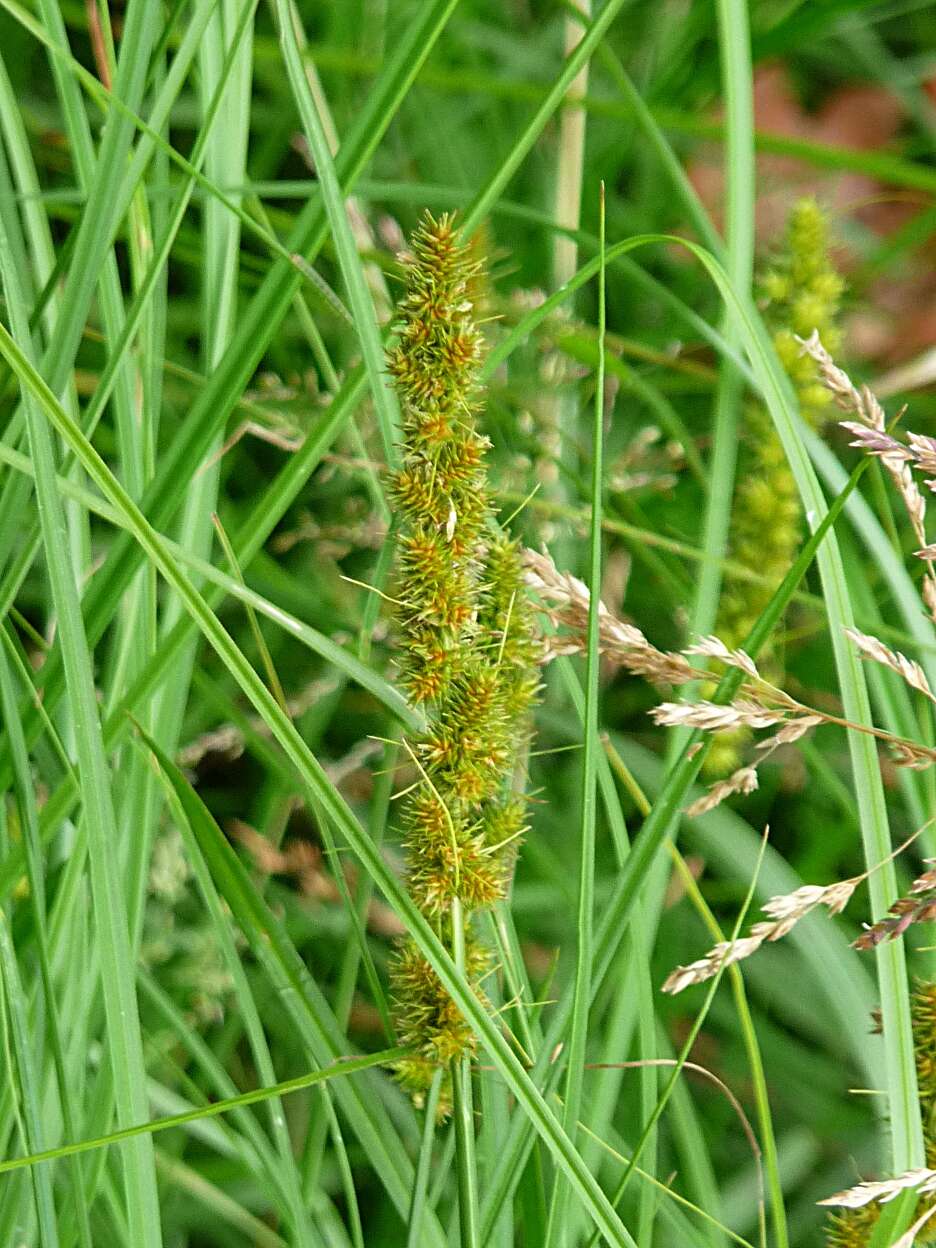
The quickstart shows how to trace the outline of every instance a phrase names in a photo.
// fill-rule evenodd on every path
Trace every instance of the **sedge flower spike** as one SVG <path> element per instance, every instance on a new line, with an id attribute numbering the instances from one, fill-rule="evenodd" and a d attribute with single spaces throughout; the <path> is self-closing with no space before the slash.
<path id="1" fill-rule="evenodd" d="M 504 897 L 525 823 L 526 803 L 512 787 L 529 730 L 529 712 L 537 690 L 539 649 L 518 546 L 495 527 L 484 458 L 489 444 L 475 424 L 481 404 L 477 377 L 484 343 L 473 318 L 472 296 L 484 267 L 460 241 L 452 218 L 425 216 L 404 257 L 406 292 L 401 304 L 398 342 L 387 360 L 400 399 L 403 419 L 402 462 L 390 485 L 400 529 L 397 587 L 400 674 L 408 696 L 426 711 L 426 730 L 406 746 L 417 777 L 401 813 L 411 895 L 445 941 L 452 940 L 452 906 L 458 902 L 466 916 L 465 973 L 477 989 L 489 965 L 486 953 L 472 931 L 471 913 Z M 406 940 L 394 960 L 392 980 L 398 1038 L 414 1052 L 399 1064 L 400 1079 L 420 1099 L 437 1069 L 473 1052 L 473 1035 L 423 956 Z"/>
<path id="2" fill-rule="evenodd" d="M 715 631 L 731 646 L 742 645 L 792 564 L 801 541 L 802 515 L 796 485 L 781 443 L 765 408 L 752 402 L 745 408 L 745 445 L 733 504 L 729 552 L 733 561 L 758 574 L 759 580 L 726 580 Z M 804 197 L 791 208 L 783 250 L 760 280 L 767 324 L 771 329 L 775 350 L 793 386 L 801 415 L 818 431 L 827 424 L 835 410 L 829 391 L 822 385 L 815 362 L 802 352 L 798 336 L 816 331 L 827 348 L 834 352 L 842 339 L 837 322 L 843 283 L 830 260 L 825 215 L 814 199 Z M 706 772 L 721 776 L 738 767 L 748 734 L 743 731 L 725 733 L 708 755 Z"/>

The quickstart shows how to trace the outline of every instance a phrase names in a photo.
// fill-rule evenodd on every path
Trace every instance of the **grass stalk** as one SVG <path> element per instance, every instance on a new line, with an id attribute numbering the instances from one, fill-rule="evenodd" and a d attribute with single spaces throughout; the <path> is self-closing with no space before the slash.
<path id="1" fill-rule="evenodd" d="M 591 977 L 594 954 L 594 889 L 597 798 L 597 768 L 600 749 L 598 734 L 599 668 L 599 609 L 602 575 L 602 507 L 604 483 L 602 450 L 604 441 L 605 401 L 604 339 L 606 315 L 605 302 L 605 186 L 600 187 L 600 241 L 598 281 L 598 353 L 592 433 L 591 520 L 589 583 L 591 593 L 587 638 L 585 694 L 584 741 L 580 811 L 580 850 L 576 966 L 566 1063 L 567 1069 L 564 1092 L 563 1127 L 573 1138 L 582 1110 L 583 1077 L 589 1030 L 588 1026 L 592 993 Z M 567 1243 L 569 1189 L 564 1179 L 558 1175 L 550 1207 L 546 1244 L 551 1248 Z"/>

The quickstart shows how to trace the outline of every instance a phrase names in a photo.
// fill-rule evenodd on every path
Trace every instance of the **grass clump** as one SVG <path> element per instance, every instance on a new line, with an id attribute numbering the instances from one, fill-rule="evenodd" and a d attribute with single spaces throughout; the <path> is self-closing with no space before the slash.
<path id="1" fill-rule="evenodd" d="M 159 1248 L 794 1248 L 823 1240 L 828 1192 L 874 1175 L 829 1233 L 889 1248 L 936 1190 L 913 1186 L 932 1156 L 932 1065 L 908 971 L 930 983 L 936 876 L 912 859 L 935 855 L 936 556 L 924 505 L 936 476 L 933 328 L 932 7 L 892 0 L 856 5 L 342 0 L 129 0 L 125 3 L 0 3 L 0 1034 L 0 1247 Z M 911 398 L 914 434 L 892 417 Z"/>

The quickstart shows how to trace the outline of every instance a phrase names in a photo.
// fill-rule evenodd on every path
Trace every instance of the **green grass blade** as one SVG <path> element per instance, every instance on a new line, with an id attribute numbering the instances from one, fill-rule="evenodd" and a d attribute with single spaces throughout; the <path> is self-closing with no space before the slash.
<path id="1" fill-rule="evenodd" d="M 204 804 L 181 773 L 152 738 L 140 732 L 173 789 L 187 820 L 182 829 L 190 828 L 216 885 L 277 991 L 280 1002 L 302 1034 L 315 1061 L 323 1066 L 341 1054 L 347 1046 L 322 996 L 283 927 L 270 910 Z M 356 1087 L 342 1087 L 338 1091 L 340 1104 L 370 1156 L 375 1169 L 402 1215 L 408 1206 L 409 1190 L 403 1186 L 413 1178 L 407 1159 L 393 1149 L 387 1123 Z M 260 685 L 280 716 L 281 711 L 264 686 Z"/>
<path id="2" fill-rule="evenodd" d="M 166 547 L 178 561 L 200 577 L 241 602 L 250 610 L 266 617 L 374 696 L 394 717 L 413 731 L 418 731 L 422 723 L 421 716 L 409 706 L 396 689 L 348 650 L 246 585 L 241 578 L 229 575 L 204 559 L 190 553 L 170 538 L 160 535 Z M 100 496 L 56 474 L 56 485 L 62 495 L 76 500 L 92 513 L 121 528 L 126 528 L 121 516 L 101 500 Z M 29 476 L 35 476 L 32 465 L 27 457 L 0 446 L 0 461 Z M 125 703 L 130 706 L 136 699 L 128 696 Z"/>
<path id="3" fill-rule="evenodd" d="M 479 1232 L 478 1180 L 473 1106 L 474 1102 L 470 1059 L 464 1059 L 452 1064 L 453 1104 L 454 1129 L 456 1141 L 456 1161 L 458 1181 L 458 1202 L 460 1237 L 460 1248 L 480 1248 Z"/>
<path id="4" fill-rule="evenodd" d="M 650 813 L 633 842 L 632 849 L 614 886 L 598 930 L 595 984 L 599 989 L 612 965 L 643 882 L 656 854 L 673 826 L 705 756 L 707 744 L 698 732 L 689 739 L 677 764 L 669 769 Z M 857 467 L 844 490 L 814 530 L 747 641 L 745 648 L 755 659 L 775 627 L 796 587 L 813 561 L 818 550 L 867 467 L 867 461 Z M 504 1151 L 503 1166 L 505 1178 L 524 1160 L 527 1143 L 523 1125 L 518 1122 Z M 546 1034 L 543 1053 L 548 1054 L 563 1035 L 568 1023 L 569 1005 L 561 1003 Z M 729 699 L 740 683 L 736 676 L 728 674 L 719 684 L 714 700 Z M 541 1084 L 550 1078 L 550 1064 L 542 1055 L 535 1065 L 534 1076 Z"/>
<path id="5" fill-rule="evenodd" d="M 656 1123 L 662 1114 L 667 1104 L 715 998 L 720 981 L 727 968 L 723 964 L 713 979 L 707 990 L 702 1004 L 688 1031 L 673 1068 L 650 1116 L 644 1124 L 614 1195 L 614 1204 L 619 1202 Z M 767 842 L 766 834 L 761 839 L 757 870 L 749 883 L 744 902 L 738 914 L 729 942 L 733 943 L 739 938 L 754 896 L 760 867 Z M 587 1247 L 594 1248 L 596 1241 L 594 1236 Z"/>
<path id="6" fill-rule="evenodd" d="M 8 1009 L 16 1078 L 18 1083 L 27 1152 L 42 1152 L 45 1133 L 42 1122 L 41 1097 L 25 994 L 6 915 L 0 909 L 0 974 L 3 986 L 3 1008 Z M 58 1248 L 59 1242 L 51 1170 L 47 1165 L 31 1170 L 31 1176 L 41 1248 Z"/>
<path id="7" fill-rule="evenodd" d="M 333 1079 L 392 1063 L 405 1053 L 403 1049 L 395 1048 L 364 1056 L 344 1058 L 323 1069 L 316 1070 L 272 1086 L 254 1089 L 181 1113 L 132 1125 L 96 1138 L 73 1142 L 36 1154 L 0 1161 L 0 1173 L 8 1173 L 45 1162 L 96 1150 L 183 1126 L 265 1101 L 272 1097 L 283 1097 Z"/>
<path id="8" fill-rule="evenodd" d="M 423 1132 L 414 1179 L 412 1197 L 407 1218 L 407 1235 L 406 1248 L 420 1248 L 425 1205 L 435 1140 L 436 1119 L 443 1075 L 441 1068 L 436 1073 L 426 1098 Z"/>
<path id="9" fill-rule="evenodd" d="M 39 828 L 39 819 L 26 747 L 18 717 L 18 710 L 7 655 L 12 645 L 4 629 L 0 635 L 0 711 L 7 725 L 13 758 L 15 792 L 20 824 L 20 834 L 25 853 L 26 869 L 48 1033 L 56 1075 L 58 1096 L 65 1132 L 73 1138 L 76 1134 L 76 1117 L 73 1092 L 68 1079 L 58 1007 L 50 962 L 46 918 L 46 896 Z M 84 1248 L 90 1248 L 91 1236 L 86 1203 L 83 1192 L 80 1164 L 76 1160 L 70 1167 L 71 1193 L 77 1221 L 79 1240 Z"/>
<path id="10" fill-rule="evenodd" d="M 719 0 L 717 5 L 720 57 L 727 113 L 724 170 L 726 190 L 726 247 L 725 270 L 735 289 L 747 296 L 751 289 L 754 247 L 754 204 L 755 196 L 752 85 L 746 0 Z M 729 357 L 724 357 L 720 363 L 713 422 L 713 445 L 702 548 L 707 557 L 701 568 L 691 616 L 691 633 L 705 636 L 714 630 L 721 584 L 721 567 L 714 558 L 728 547 L 738 445 L 738 414 L 742 399 L 742 382 Z M 740 335 L 726 309 L 728 324 L 723 331 L 729 344 L 736 347 Z"/>
<path id="11" fill-rule="evenodd" d="M 563 63 L 562 68 L 535 113 L 513 145 L 508 155 L 488 183 L 477 195 L 466 210 L 462 226 L 468 236 L 480 225 L 509 183 L 551 117 L 560 106 L 574 80 L 600 43 L 623 6 L 624 0 L 605 0 L 604 5 L 590 23 L 582 38 Z"/>
<path id="12" fill-rule="evenodd" d="M 117 869 L 118 831 L 96 701 L 90 652 L 83 626 L 78 588 L 63 539 L 64 519 L 55 481 L 53 445 L 43 412 L 30 394 L 25 400 L 30 448 L 36 471 L 36 487 L 54 605 L 58 619 L 71 713 L 73 717 L 89 839 L 90 865 L 107 1022 L 108 1048 L 113 1072 L 118 1120 L 125 1124 L 145 1116 L 144 1067 L 126 912 Z M 151 1143 L 138 1140 L 124 1153 L 128 1221 L 141 1247 L 158 1248 L 162 1241 Z M 28 319 L 10 267 L 3 266 L 4 286 L 12 325 L 25 346 L 19 356 L 38 379 L 28 360 L 29 342 Z M 7 253 L 5 231 L 0 227 L 0 266 Z"/>
<path id="13" fill-rule="evenodd" d="M 384 456 L 387 464 L 393 467 L 398 461 L 399 417 L 394 391 L 387 385 L 382 337 L 377 322 L 372 299 L 349 222 L 339 180 L 323 123 L 300 57 L 294 24 L 294 16 L 289 0 L 275 0 L 281 46 L 291 88 L 312 154 L 343 278 L 349 294 L 351 308 L 381 434 Z"/>
<path id="14" fill-rule="evenodd" d="M 892 1132 L 892 1166 L 897 1173 L 921 1163 L 923 1146 L 909 1010 L 909 994 L 904 949 L 898 942 L 879 947 L 877 961 L 885 1042 L 888 1105 Z M 735 296 L 713 260 L 699 256 L 737 315 L 755 373 L 797 483 L 804 509 L 814 529 L 827 513 L 827 507 L 794 417 L 787 383 L 767 337 L 748 302 Z M 837 673 L 846 717 L 865 726 L 871 722 L 867 688 L 860 662 L 844 633 L 854 624 L 845 575 L 834 534 L 830 534 L 817 552 Z M 875 745 L 865 734 L 850 732 L 849 745 L 866 861 L 869 869 L 886 861 L 891 847 L 882 781 Z M 872 915 L 883 915 L 898 892 L 892 862 L 870 876 Z"/>
<path id="15" fill-rule="evenodd" d="M 273 1200 L 288 1209 L 291 1195 L 282 1174 L 288 1171 L 281 1154 L 272 1148 L 257 1118 L 239 1107 L 231 1110 L 231 1129 L 227 1138 L 222 1134 L 198 1137 L 215 1150 L 240 1157 L 247 1173 L 255 1173 L 270 1185 Z M 239 1090 L 206 1040 L 184 1015 L 172 999 L 146 971 L 140 971 L 138 982 L 142 998 L 156 1010 L 160 1019 L 174 1032 L 182 1049 L 189 1055 L 203 1074 L 214 1096 L 222 1099 L 239 1095 Z M 270 1121 L 283 1114 L 280 1098 L 271 1095 L 266 1108 Z M 166 1094 L 161 1098 L 151 1092 L 151 1101 L 157 1110 L 163 1103 L 176 1107 Z M 200 1128 L 210 1120 L 196 1118 L 190 1126 Z M 260 1077 L 261 1086 L 272 1087 L 275 1081 Z M 210 1104 L 209 1097 L 204 1096 L 200 1103 Z M 238 989 L 238 1002 L 244 999 Z M 180 1083 L 184 1077 L 180 1071 Z"/>
<path id="16" fill-rule="evenodd" d="M 588 1039 L 592 990 L 591 977 L 594 954 L 594 890 L 597 807 L 597 768 L 601 749 L 598 736 L 599 673 L 599 609 L 602 577 L 603 451 L 605 411 L 605 220 L 604 185 L 600 189 L 600 239 L 598 283 L 598 354 L 592 432 L 591 516 L 589 577 L 590 599 L 587 633 L 587 662 L 585 688 L 584 743 L 580 813 L 580 850 L 576 965 L 568 1047 L 562 1127 L 573 1138 L 582 1110 L 582 1089 Z M 568 1210 L 569 1188 L 563 1177 L 557 1176 L 550 1209 L 546 1243 L 548 1248 L 568 1242 Z"/>
<path id="17" fill-rule="evenodd" d="M 184 496 L 189 481 L 242 392 L 291 301 L 300 281 L 294 267 L 278 260 L 240 318 L 233 339 L 177 435 L 165 453 L 158 472 L 144 498 L 144 509 L 155 524 L 168 523 Z M 336 166 L 346 194 L 352 188 L 453 11 L 458 0 L 436 0 L 420 10 L 395 47 L 380 78 L 338 154 Z M 316 461 L 316 441 L 310 438 L 302 451 L 293 456 L 275 487 L 265 494 L 243 527 L 247 549 L 256 551 Z M 133 574 L 140 559 L 131 542 L 117 543 L 89 590 L 87 609 L 88 635 L 93 639 L 100 635 L 119 596 Z M 320 200 L 313 200 L 300 214 L 288 242 L 289 249 L 313 258 L 325 237 L 325 220 Z M 340 401 L 336 401 L 321 427 L 326 447 L 340 424 L 338 416 L 357 400 L 359 378 L 348 382 Z M 51 683 L 61 671 L 54 654 L 44 673 Z M 250 563 L 242 542 L 234 542 L 242 567 Z M 48 706 L 53 705 L 58 693 L 47 686 Z"/>
<path id="18" fill-rule="evenodd" d="M 203 900 L 211 918 L 213 929 L 236 994 L 238 1011 L 243 1021 L 260 1080 L 270 1087 L 275 1081 L 275 1071 L 259 1014 L 230 929 L 230 924 L 203 858 L 196 848 L 197 844 L 180 802 L 164 771 L 158 773 L 164 779 L 177 820 L 187 843 L 189 858 Z M 270 1098 L 267 1106 L 270 1124 L 278 1154 L 278 1168 L 281 1172 L 296 1244 L 307 1245 L 313 1241 L 303 1204 L 299 1179 L 283 1109 L 278 1100 Z"/>

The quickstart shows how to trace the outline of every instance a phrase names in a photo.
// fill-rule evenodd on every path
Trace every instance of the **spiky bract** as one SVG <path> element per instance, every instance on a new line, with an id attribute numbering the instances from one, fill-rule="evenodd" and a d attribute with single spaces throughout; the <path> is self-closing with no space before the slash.
<path id="1" fill-rule="evenodd" d="M 414 236 L 406 263 L 407 291 L 402 303 L 399 341 L 387 360 L 402 403 L 404 439 L 402 462 L 390 485 L 401 523 L 398 583 L 401 675 L 411 699 L 426 708 L 427 728 L 409 747 L 419 775 L 402 813 L 411 894 L 441 934 L 456 898 L 468 914 L 503 897 L 508 886 L 516 847 L 524 829 L 525 802 L 510 791 L 528 729 L 529 710 L 538 687 L 533 613 L 525 595 L 518 547 L 493 525 L 485 468 L 486 439 L 476 430 L 477 376 L 483 342 L 473 319 L 472 296 L 484 269 L 457 237 L 452 219 L 426 216 Z M 424 958 L 407 942 L 392 971 L 398 1036 L 415 1050 L 400 1066 L 400 1079 L 416 1094 L 427 1088 L 437 1068 L 473 1049 L 469 1030 Z M 475 983 L 484 965 L 469 929 L 466 974 Z"/>

